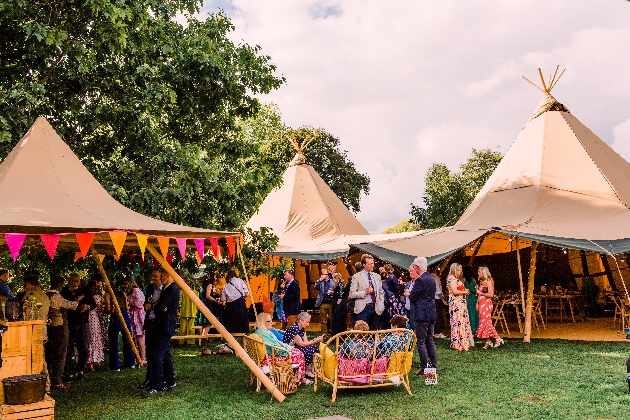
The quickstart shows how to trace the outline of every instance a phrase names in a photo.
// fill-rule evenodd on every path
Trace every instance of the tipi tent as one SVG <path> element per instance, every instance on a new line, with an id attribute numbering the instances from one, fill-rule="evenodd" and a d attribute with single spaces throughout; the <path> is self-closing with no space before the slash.
<path id="1" fill-rule="evenodd" d="M 306 160 L 303 150 L 306 145 L 298 146 L 294 139 L 293 144 L 298 152 L 283 175 L 283 184 L 271 192 L 245 226 L 255 230 L 265 227 L 270 228 L 279 238 L 279 243 L 274 255 L 303 260 L 323 260 L 332 259 L 347 255 L 349 249 L 347 241 L 336 240 L 344 235 L 368 235 L 367 231 Z"/>

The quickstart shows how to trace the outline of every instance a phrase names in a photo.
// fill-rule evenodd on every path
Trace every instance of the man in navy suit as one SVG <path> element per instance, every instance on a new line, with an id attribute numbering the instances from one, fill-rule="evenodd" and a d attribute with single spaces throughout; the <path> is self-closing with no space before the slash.
<path id="1" fill-rule="evenodd" d="M 152 366 L 149 380 L 150 384 L 147 390 L 143 392 L 142 396 L 146 397 L 157 394 L 160 392 L 173 390 L 176 386 L 172 356 L 170 352 L 170 346 L 171 338 L 175 332 L 177 317 L 177 311 L 179 307 L 180 291 L 170 275 L 164 272 L 162 275 L 162 289 L 158 301 L 154 304 L 153 308 L 155 315 L 153 334 L 153 351 L 149 356 L 149 364 Z"/>
<path id="2" fill-rule="evenodd" d="M 286 288 L 284 294 L 278 295 L 279 299 L 283 300 L 284 304 L 283 306 L 285 314 L 287 317 L 287 327 L 292 325 L 297 321 L 297 317 L 300 312 L 300 288 L 298 282 L 294 279 L 294 270 L 286 270 L 284 273 L 284 278 L 286 282 Z"/>
<path id="3" fill-rule="evenodd" d="M 410 276 L 414 281 L 414 285 L 410 292 L 409 297 L 413 310 L 418 351 L 421 361 L 421 366 L 419 370 L 413 374 L 417 376 L 422 376 L 429 361 L 433 367 L 437 367 L 437 357 L 436 350 L 433 339 L 434 331 L 434 325 L 437 318 L 437 314 L 435 302 L 436 283 L 434 279 L 427 271 L 427 259 L 423 257 L 417 257 L 410 266 L 409 270 Z"/>

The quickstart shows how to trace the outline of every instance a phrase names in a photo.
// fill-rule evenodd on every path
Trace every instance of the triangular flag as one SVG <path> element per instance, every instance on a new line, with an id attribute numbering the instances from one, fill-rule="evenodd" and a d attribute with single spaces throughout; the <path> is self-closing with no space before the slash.
<path id="1" fill-rule="evenodd" d="M 74 260 L 75 264 L 80 259 L 82 258 L 82 253 L 80 252 L 76 252 L 75 255 Z"/>
<path id="2" fill-rule="evenodd" d="M 204 239 L 202 238 L 197 238 L 193 240 L 196 246 L 198 257 L 199 265 L 202 258 L 203 260 L 204 254 L 204 250 L 205 246 Z"/>
<path id="3" fill-rule="evenodd" d="M 117 254 L 115 255 L 113 255 L 113 257 L 115 261 L 119 261 L 121 257 L 121 255 Z"/>
<path id="4" fill-rule="evenodd" d="M 174 255 L 172 254 L 170 254 L 166 256 L 166 259 L 165 257 L 167 263 L 171 266 L 172 266 L 172 261 L 173 263 Z"/>
<path id="5" fill-rule="evenodd" d="M 198 267 L 200 265 L 202 260 L 197 252 L 196 254 L 195 252 L 196 261 L 197 259 L 197 263 Z"/>
<path id="6" fill-rule="evenodd" d="M 167 237 L 162 237 L 158 236 L 156 238 L 158 242 L 159 247 L 163 257 L 166 257 L 168 254 L 169 243 L 170 239 Z"/>
<path id="7" fill-rule="evenodd" d="M 5 233 L 5 240 L 8 247 L 13 258 L 14 262 L 15 262 L 18 256 L 27 234 L 11 234 Z"/>
<path id="8" fill-rule="evenodd" d="M 98 254 L 98 257 L 101 263 L 102 263 L 103 259 L 104 261 L 105 255 L 106 254 Z"/>
<path id="9" fill-rule="evenodd" d="M 220 262 L 220 257 L 218 243 L 218 238 L 216 237 L 211 237 L 213 238 L 209 238 L 211 245 L 212 252 L 214 257 L 217 262 Z"/>
<path id="10" fill-rule="evenodd" d="M 144 261 L 144 255 L 148 239 L 148 235 L 138 234 L 136 232 L 136 237 L 142 254 L 142 258 Z"/>
<path id="11" fill-rule="evenodd" d="M 242 248 L 243 238 L 241 234 L 239 234 L 239 235 L 235 237 L 235 242 L 236 256 L 240 256 L 241 254 Z"/>
<path id="12" fill-rule="evenodd" d="M 95 233 L 76 233 L 75 235 L 82 257 L 85 258 L 90 248 L 92 242 L 95 236 Z"/>
<path id="13" fill-rule="evenodd" d="M 235 250 L 234 237 L 230 236 L 226 237 L 228 252 L 228 258 L 230 262 L 233 262 L 234 258 Z"/>
<path id="14" fill-rule="evenodd" d="M 186 238 L 175 238 L 179 251 L 180 251 L 181 259 L 183 262 L 186 258 Z"/>
<path id="15" fill-rule="evenodd" d="M 54 259 L 55 254 L 58 244 L 61 235 L 53 234 L 40 234 L 40 237 L 44 246 L 46 249 L 51 259 Z"/>
<path id="16" fill-rule="evenodd" d="M 109 234 L 115 250 L 116 254 L 119 258 L 121 254 L 126 240 L 127 232 L 125 231 L 110 231 Z"/>

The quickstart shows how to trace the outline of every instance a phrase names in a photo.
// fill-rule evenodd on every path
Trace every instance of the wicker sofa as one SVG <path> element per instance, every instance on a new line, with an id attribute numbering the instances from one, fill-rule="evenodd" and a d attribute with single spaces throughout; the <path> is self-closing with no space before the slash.
<path id="1" fill-rule="evenodd" d="M 408 393 L 412 396 L 408 375 L 412 366 L 413 351 L 417 339 L 412 331 L 405 329 L 391 329 L 379 331 L 348 331 L 340 333 L 332 337 L 325 343 L 320 343 L 319 354 L 314 355 L 315 380 L 313 389 L 317 393 L 319 381 L 323 381 L 333 386 L 332 403 L 336 400 L 337 390 L 341 388 L 365 388 L 404 385 Z"/>

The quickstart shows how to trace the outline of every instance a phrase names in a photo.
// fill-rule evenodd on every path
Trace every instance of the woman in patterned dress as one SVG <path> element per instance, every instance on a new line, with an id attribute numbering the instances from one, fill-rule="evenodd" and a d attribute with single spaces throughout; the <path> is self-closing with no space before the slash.
<path id="1" fill-rule="evenodd" d="M 126 284 L 127 300 L 129 308 L 129 315 L 132 327 L 132 333 L 135 344 L 136 343 L 142 364 L 146 365 L 146 354 L 144 336 L 144 328 L 145 312 L 144 308 L 145 298 L 144 294 L 135 281 L 131 281 Z"/>
<path id="2" fill-rule="evenodd" d="M 325 336 L 321 335 L 311 340 L 308 339 L 306 334 L 305 329 L 310 323 L 311 315 L 306 312 L 301 312 L 296 322 L 286 329 L 282 342 L 291 345 L 293 345 L 304 354 L 305 360 L 307 378 L 314 376 L 313 359 L 313 354 L 319 352 L 318 344 L 322 342 Z"/>
<path id="3" fill-rule="evenodd" d="M 104 311 L 104 299 L 97 285 L 97 281 L 91 280 L 88 285 L 96 304 L 95 309 L 89 311 L 88 325 L 89 331 L 89 347 L 87 363 L 89 371 L 94 371 L 94 364 L 98 364 L 104 361 L 103 341 L 100 320 L 100 316 Z"/>
<path id="4" fill-rule="evenodd" d="M 503 342 L 493 325 L 491 316 L 493 311 L 492 297 L 494 296 L 494 283 L 491 275 L 487 267 L 479 267 L 478 271 L 479 285 L 477 289 L 478 300 L 477 304 L 477 308 L 479 315 L 479 325 L 476 334 L 477 337 L 487 339 L 483 349 L 493 347 L 492 339 L 495 339 L 494 347 L 498 347 Z"/>
<path id="5" fill-rule="evenodd" d="M 468 313 L 466 296 L 471 292 L 464 287 L 462 267 L 459 263 L 453 263 L 450 267 L 449 275 L 447 279 L 447 285 L 449 293 L 449 311 L 451 327 L 451 348 L 455 350 L 464 351 L 468 351 L 470 347 L 474 347 L 474 337 L 472 336 Z"/>

